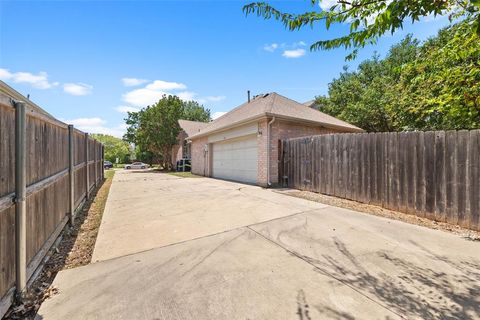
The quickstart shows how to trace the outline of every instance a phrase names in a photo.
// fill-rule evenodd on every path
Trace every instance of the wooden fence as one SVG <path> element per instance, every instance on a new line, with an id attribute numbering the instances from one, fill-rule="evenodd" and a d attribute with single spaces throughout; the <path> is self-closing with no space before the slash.
<path id="1" fill-rule="evenodd" d="M 311 191 L 380 206 L 390 209 L 462 226 L 480 231 L 479 213 L 480 206 L 480 130 L 466 131 L 456 131 L 379 133 L 333 134 L 287 140 L 280 142 L 279 181 L 288 182 L 289 187 Z"/>
<path id="2" fill-rule="evenodd" d="M 39 269 L 46 254 L 57 238 L 68 221 L 72 222 L 76 212 L 80 209 L 96 185 L 103 180 L 103 146 L 86 134 L 57 120 L 0 81 L 0 319 L 6 311 L 11 303 L 18 283 L 27 285 L 27 281 L 32 281 L 34 275 Z M 22 140 L 19 136 L 22 121 L 19 117 L 24 119 L 23 126 L 24 143 L 23 156 L 18 154 L 23 151 L 18 148 Z M 20 104 L 15 104 L 15 100 L 25 100 L 23 117 L 19 116 Z M 19 186 L 19 172 L 24 171 L 24 186 Z M 20 206 L 22 203 L 26 208 L 22 219 Z"/>

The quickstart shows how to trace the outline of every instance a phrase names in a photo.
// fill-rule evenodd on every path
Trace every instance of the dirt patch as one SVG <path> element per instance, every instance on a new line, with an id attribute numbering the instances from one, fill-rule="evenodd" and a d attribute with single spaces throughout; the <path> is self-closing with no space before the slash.
<path id="1" fill-rule="evenodd" d="M 86 265 L 90 263 L 109 191 L 114 173 L 114 170 L 109 170 L 105 172 L 105 180 L 102 184 L 91 197 L 91 200 L 86 203 L 81 211 L 76 216 L 73 228 L 66 227 L 63 231 L 59 242 L 57 239 L 57 245 L 52 248 L 45 258 L 47 260 L 41 272 L 30 287 L 23 302 L 14 304 L 6 314 L 3 319 L 7 320 L 20 319 L 34 319 L 37 311 L 44 300 L 57 293 L 57 289 L 51 286 L 56 275 L 59 271 Z"/>
<path id="2" fill-rule="evenodd" d="M 284 190 L 277 190 L 276 192 L 325 204 L 352 210 L 401 221 L 408 223 L 453 233 L 471 241 L 480 241 L 480 232 L 464 228 L 457 225 L 452 225 L 447 223 L 435 221 L 413 215 L 386 209 L 378 206 L 366 204 L 354 201 L 316 193 L 315 192 L 286 189 Z"/>

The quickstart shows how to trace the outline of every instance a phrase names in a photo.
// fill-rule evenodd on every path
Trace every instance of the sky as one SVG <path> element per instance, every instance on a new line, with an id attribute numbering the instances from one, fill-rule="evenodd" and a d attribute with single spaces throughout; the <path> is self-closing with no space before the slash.
<path id="1" fill-rule="evenodd" d="M 310 52 L 309 46 L 317 40 L 337 37 L 348 32 L 348 25 L 336 26 L 327 31 L 322 25 L 293 32 L 286 30 L 279 22 L 264 20 L 253 15 L 246 17 L 241 8 L 247 1 L 210 1 L 206 0 L 186 1 L 10 1 L 0 0 L 0 78 L 54 116 L 87 132 L 111 134 L 121 138 L 125 130 L 124 120 L 127 111 L 134 111 L 153 103 L 164 94 L 176 94 L 183 99 L 200 101 L 216 117 L 246 101 L 248 89 L 254 94 L 276 92 L 300 102 L 312 100 L 315 96 L 328 94 L 328 83 L 338 76 L 346 64 L 352 69 L 376 52 L 384 56 L 390 47 L 409 33 L 422 40 L 434 35 L 442 27 L 449 24 L 445 17 L 427 18 L 413 25 L 407 24 L 403 30 L 381 38 L 377 45 L 362 49 L 356 61 L 345 62 L 346 51 L 342 49 Z M 312 10 L 309 0 L 278 1 L 272 1 L 278 8 L 293 12 Z"/>

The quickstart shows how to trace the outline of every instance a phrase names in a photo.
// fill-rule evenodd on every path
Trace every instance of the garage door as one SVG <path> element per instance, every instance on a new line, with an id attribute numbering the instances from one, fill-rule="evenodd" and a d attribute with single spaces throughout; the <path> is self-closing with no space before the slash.
<path id="1" fill-rule="evenodd" d="M 257 180 L 257 141 L 256 136 L 250 136 L 245 138 L 222 142 L 214 143 L 212 151 L 213 151 L 212 172 L 213 177 L 256 184 Z"/>

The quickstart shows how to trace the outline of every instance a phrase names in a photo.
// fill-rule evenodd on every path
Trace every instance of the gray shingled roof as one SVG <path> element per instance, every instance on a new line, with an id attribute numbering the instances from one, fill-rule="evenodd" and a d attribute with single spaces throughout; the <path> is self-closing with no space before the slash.
<path id="1" fill-rule="evenodd" d="M 209 133 L 222 130 L 238 124 L 264 116 L 275 116 L 281 118 L 286 118 L 293 121 L 305 121 L 317 123 L 325 127 L 340 129 L 350 132 L 363 132 L 362 129 L 348 123 L 306 106 L 305 105 L 285 97 L 274 92 L 256 97 L 249 103 L 245 103 L 235 108 L 229 112 L 213 121 L 192 137 L 201 136 Z"/>
<path id="2" fill-rule="evenodd" d="M 209 125 L 209 123 L 193 121 L 186 120 L 180 119 L 178 122 L 180 126 L 185 132 L 188 137 L 197 133 L 202 129 Z"/>

